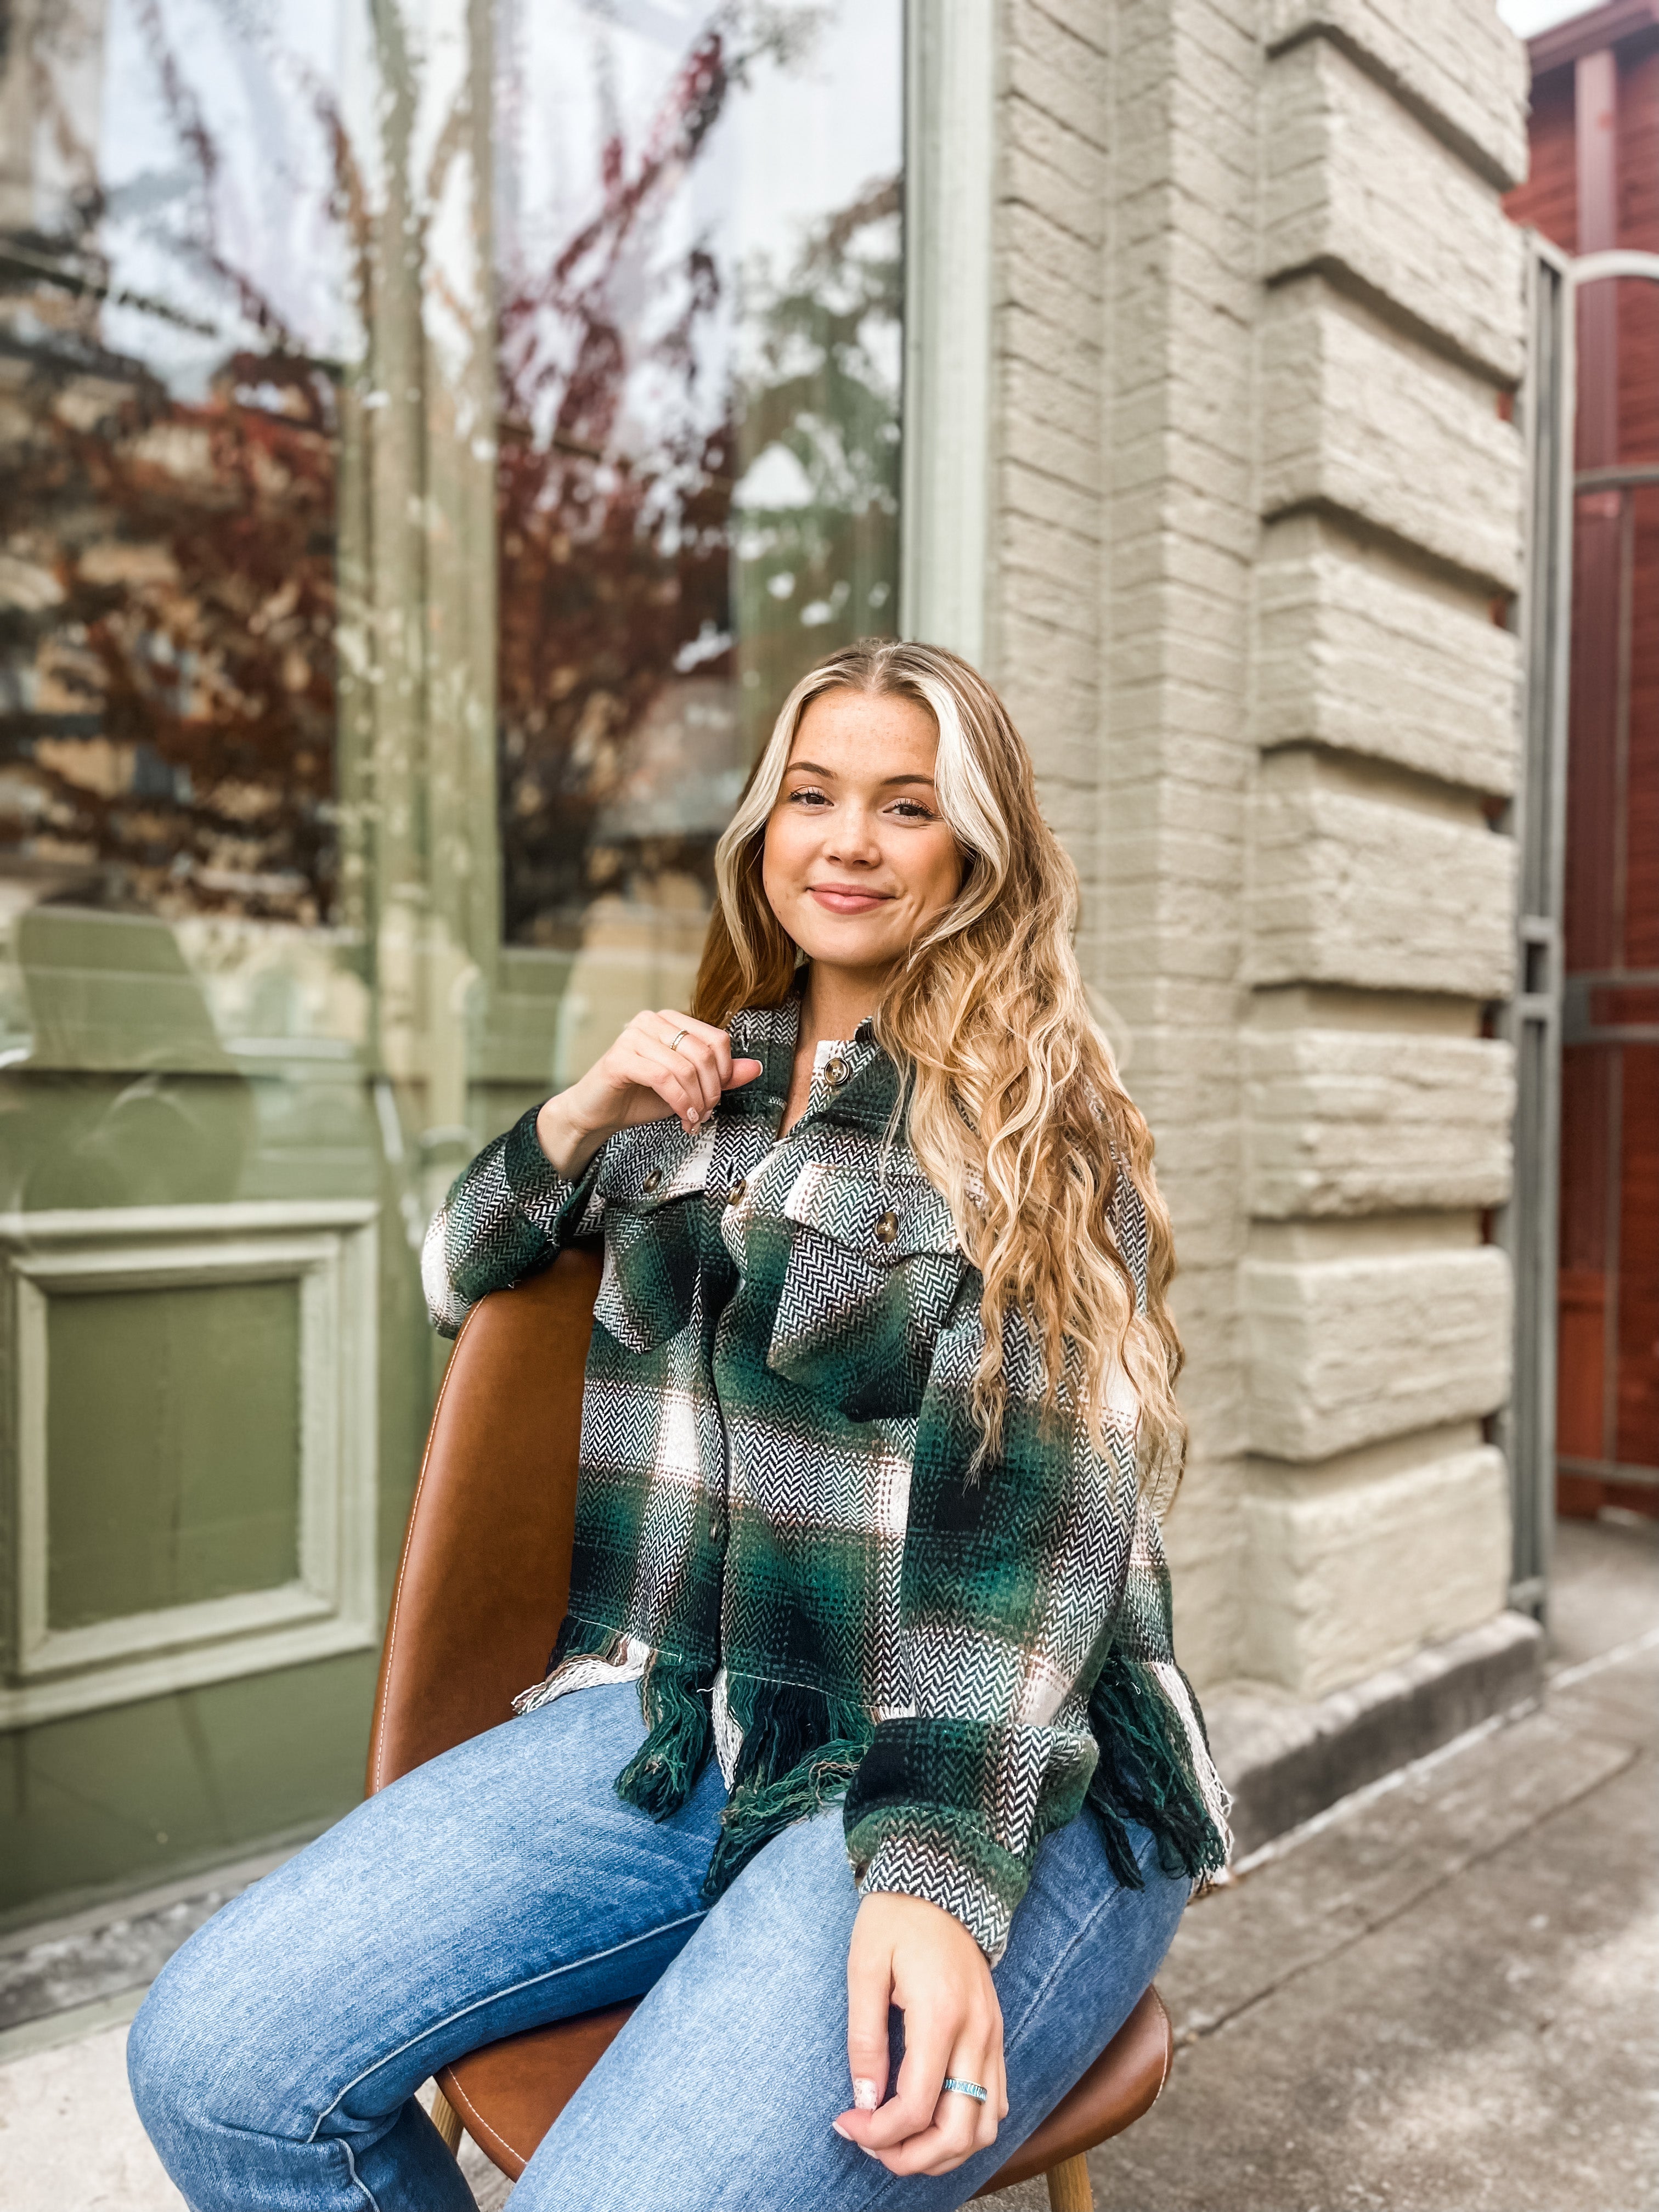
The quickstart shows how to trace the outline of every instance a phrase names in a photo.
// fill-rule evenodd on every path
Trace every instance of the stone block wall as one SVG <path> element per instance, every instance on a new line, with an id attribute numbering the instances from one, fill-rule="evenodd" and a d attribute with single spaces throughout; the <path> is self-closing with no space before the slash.
<path id="1" fill-rule="evenodd" d="M 1201 1682 L 1242 1678 L 1316 1697 L 1491 1617 L 1505 1601 L 1507 1475 L 1482 1426 L 1508 1390 L 1510 1278 L 1480 1219 L 1508 1191 L 1513 1075 L 1508 1047 L 1483 1034 L 1483 1011 L 1511 987 L 1514 850 L 1491 823 L 1516 776 L 1516 642 L 1498 620 L 1519 576 L 1522 456 L 1504 403 L 1522 371 L 1521 256 L 1499 196 L 1524 168 L 1525 56 L 1486 0 L 1002 0 L 996 190 L 995 450 L 987 629 L 992 666 L 1037 756 L 1045 801 L 1084 878 L 1084 965 L 1130 1088 L 1152 1124 L 1177 1237 L 1190 1472 L 1170 1522 L 1182 1657 Z"/>

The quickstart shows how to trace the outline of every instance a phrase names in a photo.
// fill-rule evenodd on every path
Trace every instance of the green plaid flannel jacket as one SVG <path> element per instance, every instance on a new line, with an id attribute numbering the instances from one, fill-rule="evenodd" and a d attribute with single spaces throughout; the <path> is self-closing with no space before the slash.
<path id="1" fill-rule="evenodd" d="M 949 1209 L 900 1135 L 882 1150 L 899 1073 L 865 1022 L 849 1042 L 818 1045 L 807 1108 L 780 1139 L 799 1026 L 799 988 L 781 1006 L 742 1011 L 730 1023 L 732 1053 L 761 1060 L 763 1075 L 727 1094 L 695 1137 L 672 1116 L 614 1133 L 574 1180 L 553 1170 L 527 1114 L 461 1174 L 428 1233 L 422 1270 L 434 1325 L 453 1335 L 473 1303 L 546 1267 L 565 1245 L 603 1239 L 604 1265 L 585 1379 L 572 1595 L 545 1680 L 520 1699 L 521 1711 L 601 1680 L 637 1679 L 648 1736 L 617 1787 L 659 1818 L 681 1802 L 709 1756 L 718 1755 L 731 1792 L 704 1893 L 716 1896 L 772 1833 L 840 1795 L 849 1856 L 864 1890 L 914 1893 L 955 1914 L 997 1962 L 1042 1837 L 1090 1805 L 1120 1881 L 1139 1882 L 1127 1822 L 1152 1829 L 1165 1867 L 1200 1881 L 1225 1863 L 1227 1797 L 1211 1761 L 1197 1702 L 1173 1657 L 1169 1581 L 1156 1517 L 1136 1488 L 1132 1405 L 1103 1454 L 1063 1395 L 1044 1412 L 1041 1354 L 1017 1311 L 1005 1327 L 1008 1404 L 1002 1451 L 965 1482 L 975 1435 L 969 1400 L 982 1346 L 981 1278 L 959 1246 Z M 1146 1212 L 1130 1177 L 1117 1176 L 1110 1220 L 1146 1305 Z"/>

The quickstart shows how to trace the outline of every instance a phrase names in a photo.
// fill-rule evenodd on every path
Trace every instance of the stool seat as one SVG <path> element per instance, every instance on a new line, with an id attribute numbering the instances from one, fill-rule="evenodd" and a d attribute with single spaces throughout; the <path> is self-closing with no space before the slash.
<path id="1" fill-rule="evenodd" d="M 483 2048 L 438 2073 L 439 2084 L 469 2133 L 496 2166 L 516 2180 L 540 2142 L 635 2008 L 624 2003 L 521 2033 Z M 1154 1988 L 1147 1990 L 1100 2057 L 979 2195 L 1033 2179 L 1127 2128 L 1154 2103 L 1167 2077 L 1172 2047 L 1169 2019 Z"/>
<path id="2" fill-rule="evenodd" d="M 979 2194 L 982 2196 L 1045 2174 L 1128 2128 L 1152 2107 L 1165 2086 L 1173 2057 L 1173 2037 L 1168 2015 L 1155 1987 L 1148 1987 L 1106 2049 Z"/>

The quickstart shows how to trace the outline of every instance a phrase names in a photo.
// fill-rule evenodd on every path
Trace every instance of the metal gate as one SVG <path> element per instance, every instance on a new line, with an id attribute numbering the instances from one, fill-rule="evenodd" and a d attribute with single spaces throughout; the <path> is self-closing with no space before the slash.
<path id="1" fill-rule="evenodd" d="M 1498 1032 L 1514 1043 L 1517 1080 L 1512 1197 L 1497 1215 L 1496 1238 L 1511 1256 L 1515 1283 L 1514 1378 L 1510 1402 L 1494 1425 L 1510 1470 L 1514 1542 L 1510 1603 L 1544 1617 L 1555 1501 L 1557 1431 L 1565 878 L 1575 496 L 1582 491 L 1618 491 L 1659 483 L 1654 465 L 1576 468 L 1577 304 L 1584 287 L 1631 278 L 1659 283 L 1659 255 L 1620 250 L 1569 258 L 1534 231 L 1527 234 L 1528 364 L 1518 404 L 1527 460 L 1527 548 L 1517 614 L 1522 648 L 1521 757 L 1516 793 L 1503 824 L 1518 843 L 1517 953 L 1515 994 L 1499 1012 Z"/>

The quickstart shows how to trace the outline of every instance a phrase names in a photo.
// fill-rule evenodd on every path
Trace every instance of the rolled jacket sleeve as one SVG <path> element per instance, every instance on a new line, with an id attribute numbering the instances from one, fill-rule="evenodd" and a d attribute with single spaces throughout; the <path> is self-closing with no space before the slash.
<path id="1" fill-rule="evenodd" d="M 425 1233 L 422 1257 L 422 1287 L 434 1328 L 447 1337 L 457 1334 L 472 1305 L 493 1291 L 513 1285 L 549 1266 L 567 1243 L 599 1231 L 604 1210 L 597 1185 L 604 1145 L 574 1178 L 562 1175 L 547 1158 L 536 1134 L 539 1107 L 528 1109 L 512 1127 L 485 1147 L 456 1180 Z"/>

